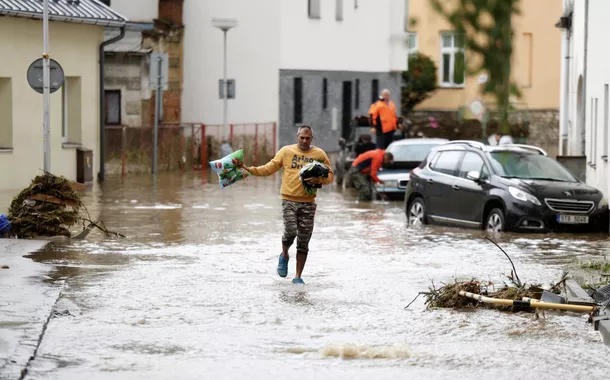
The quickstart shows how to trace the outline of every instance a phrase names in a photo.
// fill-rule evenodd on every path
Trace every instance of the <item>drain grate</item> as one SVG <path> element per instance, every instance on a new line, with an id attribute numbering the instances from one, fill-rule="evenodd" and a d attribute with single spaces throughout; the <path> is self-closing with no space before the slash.
<path id="1" fill-rule="evenodd" d="M 608 301 L 610 301 L 610 285 L 606 285 L 596 290 L 595 291 L 591 296 L 596 302 L 600 303 L 604 303 Z"/>

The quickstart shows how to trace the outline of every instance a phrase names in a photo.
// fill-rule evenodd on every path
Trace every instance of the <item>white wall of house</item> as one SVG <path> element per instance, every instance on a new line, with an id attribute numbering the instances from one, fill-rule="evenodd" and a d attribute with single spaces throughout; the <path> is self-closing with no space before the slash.
<path id="1" fill-rule="evenodd" d="M 610 58 L 610 53 L 607 49 L 608 24 L 607 17 L 610 12 L 610 1 L 604 0 L 589 0 L 589 17 L 588 50 L 586 84 L 586 136 L 587 176 L 588 182 L 608 195 L 608 157 L 609 141 L 610 71 L 607 63 Z"/>
<path id="2" fill-rule="evenodd" d="M 159 0 L 110 0 L 110 7 L 115 11 L 125 17 L 131 22 L 149 22 L 158 17 Z"/>
<path id="3" fill-rule="evenodd" d="M 185 0 L 183 14 L 185 27 L 184 46 L 184 79 L 182 101 L 182 121 L 187 122 L 202 122 L 208 124 L 223 124 L 223 100 L 219 98 L 219 80 L 223 78 L 223 32 L 211 25 L 212 18 L 237 18 L 239 25 L 227 33 L 227 78 L 236 80 L 236 99 L 228 99 L 228 121 L 235 124 L 250 122 L 277 122 L 279 111 L 278 105 L 280 54 L 280 3 L 287 0 L 233 0 L 213 1 Z"/>
<path id="4" fill-rule="evenodd" d="M 23 18 L 3 17 L 0 23 L 0 51 L 10 59 L 0 66 L 0 149 L 0 171 L 2 177 L 0 189 L 20 189 L 29 185 L 30 181 L 43 170 L 43 112 L 42 95 L 30 88 L 26 81 L 25 73 L 30 64 L 40 57 L 42 36 L 42 21 Z M 65 86 L 67 103 L 64 109 L 61 89 L 51 95 L 50 117 L 51 121 L 51 172 L 76 181 L 76 149 L 62 144 L 74 143 L 93 150 L 93 175 L 97 173 L 99 154 L 99 83 L 98 48 L 103 38 L 103 27 L 77 23 L 56 22 L 50 21 L 49 34 L 51 58 L 60 63 L 67 79 Z M 63 124 L 63 112 L 65 108 L 68 122 Z M 62 139 L 62 127 L 68 133 Z"/>
<path id="5" fill-rule="evenodd" d="M 406 0 L 319 0 L 320 18 L 311 18 L 308 14 L 308 0 L 234 0 L 212 1 L 186 0 L 184 4 L 185 37 L 184 42 L 184 84 L 182 102 L 183 121 L 222 124 L 223 101 L 218 96 L 218 83 L 223 75 L 223 33 L 211 25 L 211 18 L 236 18 L 240 26 L 228 32 L 228 78 L 236 80 L 236 99 L 229 99 L 228 121 L 235 124 L 253 122 L 277 122 L 279 115 L 279 69 L 290 69 L 382 72 L 407 70 L 407 52 L 405 26 Z M 342 20 L 336 20 L 337 4 L 342 5 Z"/>
<path id="6" fill-rule="evenodd" d="M 319 18 L 308 17 L 308 0 L 283 1 L 281 9 L 281 60 L 280 65 L 282 69 L 297 69 L 377 72 L 386 72 L 396 70 L 405 71 L 407 62 L 407 53 L 405 25 L 405 0 L 399 0 L 316 0 L 319 5 Z"/>

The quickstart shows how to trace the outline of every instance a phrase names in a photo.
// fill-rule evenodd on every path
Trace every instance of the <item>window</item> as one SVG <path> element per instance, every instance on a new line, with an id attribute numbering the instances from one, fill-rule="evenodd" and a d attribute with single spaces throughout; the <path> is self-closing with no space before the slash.
<path id="1" fill-rule="evenodd" d="M 358 0 L 354 0 L 354 9 L 358 9 Z"/>
<path id="2" fill-rule="evenodd" d="M 608 159 L 608 103 L 608 86 L 606 83 L 604 86 L 604 142 L 602 143 L 603 149 L 603 153 L 602 158 L 607 161 Z"/>
<path id="3" fill-rule="evenodd" d="M 102 3 L 110 7 L 111 5 L 111 0 L 100 0 Z"/>
<path id="4" fill-rule="evenodd" d="M 417 53 L 418 46 L 417 45 L 417 33 L 415 32 L 409 32 L 408 35 L 408 54 L 409 56 L 413 54 Z"/>
<path id="5" fill-rule="evenodd" d="M 418 144 L 398 145 L 394 145 L 387 150 L 392 153 L 394 157 L 394 162 L 419 162 L 424 160 L 432 149 L 440 144 L 435 143 L 430 144 Z"/>
<path id="6" fill-rule="evenodd" d="M 327 109 L 328 105 L 328 89 L 327 78 L 323 78 L 322 89 L 322 107 L 324 110 Z"/>
<path id="7" fill-rule="evenodd" d="M 303 92 L 302 83 L 302 78 L 296 77 L 294 80 L 294 124 L 302 123 L 303 119 L 303 114 L 302 110 L 303 106 L 302 101 L 302 90 Z"/>
<path id="8" fill-rule="evenodd" d="M 458 34 L 451 32 L 441 33 L 441 54 L 440 77 L 440 84 L 444 87 L 455 87 L 464 85 L 465 68 L 464 51 L 464 38 Z"/>
<path id="9" fill-rule="evenodd" d="M 320 5 L 320 0 L 308 0 L 308 17 L 312 19 L 319 19 L 321 18 Z"/>
<path id="10" fill-rule="evenodd" d="M 105 125 L 121 125 L 121 94 L 120 90 L 105 90 Z"/>
<path id="11" fill-rule="evenodd" d="M 376 103 L 379 97 L 379 80 L 377 79 L 373 79 L 372 82 L 372 87 L 371 92 L 372 98 L 371 102 L 374 103 Z"/>
<path id="12" fill-rule="evenodd" d="M 342 21 L 343 19 L 343 0 L 335 0 L 336 2 L 336 20 L 338 21 Z"/>
<path id="13" fill-rule="evenodd" d="M 491 164 L 496 174 L 505 177 L 524 179 L 536 179 L 549 178 L 557 181 L 576 182 L 576 178 L 562 165 L 557 161 L 547 156 L 532 152 L 498 151 L 489 154 Z"/>
<path id="14" fill-rule="evenodd" d="M 81 131 L 82 127 L 81 77 L 66 77 L 62 89 L 62 142 L 64 143 L 80 144 L 82 139 L 82 135 Z"/>
<path id="15" fill-rule="evenodd" d="M 481 173 L 484 166 L 484 162 L 482 158 L 476 153 L 472 152 L 467 152 L 464 157 L 461 164 L 460 169 L 458 173 L 458 176 L 465 179 L 467 178 L 467 174 L 471 171 L 476 171 Z"/>
<path id="16" fill-rule="evenodd" d="M 450 175 L 454 175 L 458 163 L 460 159 L 463 154 L 463 151 L 444 151 L 439 153 L 438 157 L 434 163 L 431 166 L 432 169 L 438 172 Z"/>
<path id="17" fill-rule="evenodd" d="M 7 77 L 0 77 L 0 149 L 13 149 L 13 129 L 12 84 L 12 79 Z"/>
<path id="18" fill-rule="evenodd" d="M 357 79 L 355 81 L 355 107 L 353 107 L 357 110 L 359 109 L 360 97 L 360 81 L 361 80 Z"/>

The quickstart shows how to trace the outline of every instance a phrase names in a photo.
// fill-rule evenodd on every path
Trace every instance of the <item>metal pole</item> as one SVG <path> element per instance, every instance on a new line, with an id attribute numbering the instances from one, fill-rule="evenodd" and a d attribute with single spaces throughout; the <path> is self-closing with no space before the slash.
<path id="1" fill-rule="evenodd" d="M 159 54 L 157 57 L 157 79 L 156 83 L 155 104 L 154 129 L 153 154 L 152 174 L 156 174 L 157 154 L 158 132 L 158 120 L 160 103 L 161 83 L 161 68 L 162 60 Z"/>
<path id="2" fill-rule="evenodd" d="M 224 44 L 223 53 L 223 57 L 224 55 L 223 61 L 224 61 L 223 65 L 223 69 L 224 85 L 223 83 L 224 91 L 223 117 L 224 135 L 225 140 L 227 139 L 227 135 L 228 101 L 228 95 L 227 72 L 227 29 L 223 29 L 223 46 Z"/>
<path id="3" fill-rule="evenodd" d="M 48 52 L 49 48 L 48 25 L 48 0 L 44 0 L 43 3 L 43 129 L 44 151 L 44 169 L 46 172 L 50 172 L 51 161 L 50 152 L 50 73 L 50 65 Z"/>

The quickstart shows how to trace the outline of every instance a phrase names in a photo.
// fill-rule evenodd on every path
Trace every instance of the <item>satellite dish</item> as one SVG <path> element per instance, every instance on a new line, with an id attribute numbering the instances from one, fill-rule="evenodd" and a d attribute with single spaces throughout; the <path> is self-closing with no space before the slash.
<path id="1" fill-rule="evenodd" d="M 39 93 L 43 94 L 43 59 L 39 58 L 31 63 L 27 71 L 27 80 L 30 87 Z M 51 59 L 49 60 L 50 72 L 50 93 L 54 93 L 63 86 L 65 78 L 63 69 L 56 60 Z"/>

